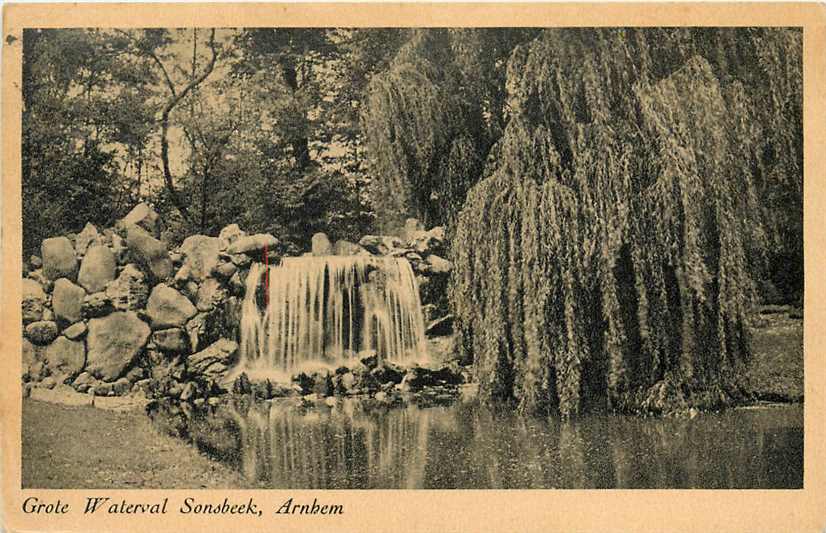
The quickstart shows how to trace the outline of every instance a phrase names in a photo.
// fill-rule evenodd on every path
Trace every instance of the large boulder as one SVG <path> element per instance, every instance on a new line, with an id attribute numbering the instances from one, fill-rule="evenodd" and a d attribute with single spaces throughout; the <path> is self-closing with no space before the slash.
<path id="1" fill-rule="evenodd" d="M 46 300 L 46 295 L 40 283 L 31 279 L 26 278 L 22 280 L 22 299 L 21 303 L 23 324 L 27 324 L 33 322 L 41 320 Z"/>
<path id="2" fill-rule="evenodd" d="M 75 239 L 75 249 L 78 256 L 83 256 L 92 245 L 96 245 L 103 244 L 104 240 L 94 225 L 90 223 L 87 223 L 83 230 L 79 233 Z"/>
<path id="3" fill-rule="evenodd" d="M 91 293 L 99 292 L 105 289 L 107 283 L 115 279 L 115 274 L 117 265 L 115 256 L 107 246 L 98 244 L 90 247 L 83 258 L 78 276 L 78 283 Z"/>
<path id="4" fill-rule="evenodd" d="M 82 320 L 82 309 L 86 291 L 81 287 L 64 278 L 61 278 L 55 281 L 52 296 L 52 306 L 55 315 L 58 321 L 64 324 L 71 324 Z"/>
<path id="5" fill-rule="evenodd" d="M 54 321 L 42 320 L 41 321 L 33 322 L 27 325 L 25 329 L 26 337 L 35 344 L 40 345 L 46 345 L 53 341 L 57 336 L 59 332 L 58 326 Z"/>
<path id="6" fill-rule="evenodd" d="M 44 351 L 44 357 L 53 377 L 55 377 L 57 383 L 63 383 L 75 377 L 83 370 L 86 357 L 84 343 L 81 341 L 75 341 L 68 339 L 64 336 L 60 336 L 51 343 Z"/>
<path id="7" fill-rule="evenodd" d="M 324 232 L 318 232 L 313 235 L 311 239 L 311 248 L 313 256 L 325 256 L 332 255 L 333 251 L 333 248 L 329 238 Z"/>
<path id="8" fill-rule="evenodd" d="M 224 249 L 226 249 L 237 240 L 242 237 L 246 237 L 248 235 L 236 224 L 230 224 L 221 230 L 218 237 L 220 240 Z"/>
<path id="9" fill-rule="evenodd" d="M 188 357 L 186 362 L 187 370 L 191 375 L 198 376 L 207 381 L 220 382 L 225 376 L 229 368 L 234 362 L 237 354 L 238 346 L 236 342 L 226 339 L 220 339 L 205 349 Z"/>
<path id="10" fill-rule="evenodd" d="M 149 326 L 139 318 L 135 312 L 112 312 L 107 317 L 91 319 L 88 324 L 87 345 L 87 363 L 86 370 L 97 378 L 107 381 L 112 381 L 120 377 L 128 368 L 138 356 L 149 338 L 150 332 Z"/>
<path id="11" fill-rule="evenodd" d="M 76 279 L 78 264 L 75 250 L 70 240 L 66 237 L 55 237 L 44 239 L 41 244 L 41 255 L 43 263 L 43 273 L 49 281 L 64 277 L 72 280 Z"/>
<path id="12" fill-rule="evenodd" d="M 220 238 L 206 236 L 204 235 L 194 235 L 185 239 L 180 247 L 180 251 L 185 257 L 185 267 L 188 267 L 188 273 L 190 278 L 197 280 L 202 280 L 210 275 L 219 262 L 219 254 L 223 246 Z"/>
<path id="13" fill-rule="evenodd" d="M 156 239 L 160 239 L 162 228 L 160 217 L 151 207 L 144 203 L 140 203 L 133 208 L 120 222 L 124 226 L 135 225 L 143 229 Z"/>
<path id="14" fill-rule="evenodd" d="M 222 287 L 219 281 L 213 278 L 209 278 L 201 284 L 197 292 L 196 306 L 199 311 L 205 312 L 211 310 L 227 298 L 227 290 Z"/>
<path id="15" fill-rule="evenodd" d="M 182 294 L 173 288 L 164 284 L 160 284 L 155 286 L 151 293 L 147 304 L 146 313 L 151 320 L 152 329 L 155 330 L 182 326 L 192 317 L 197 313 L 195 306 Z"/>
<path id="16" fill-rule="evenodd" d="M 452 270 L 453 266 L 451 262 L 440 257 L 436 255 L 430 255 L 426 258 L 426 262 L 431 266 L 430 271 L 435 274 L 448 274 Z"/>
<path id="17" fill-rule="evenodd" d="M 408 246 L 421 254 L 440 253 L 444 250 L 445 230 L 443 226 L 437 226 L 428 231 L 415 231 L 411 232 L 408 242 Z"/>
<path id="18" fill-rule="evenodd" d="M 146 303 L 149 292 L 144 273 L 133 264 L 127 264 L 121 271 L 117 278 L 108 284 L 105 291 L 107 296 L 111 301 L 114 308 L 118 310 L 128 310 L 135 311 L 144 307 Z"/>
<path id="19" fill-rule="evenodd" d="M 279 244 L 279 240 L 270 234 L 256 234 L 254 235 L 240 237 L 231 244 L 227 249 L 227 253 L 231 255 L 242 253 L 256 258 L 261 257 L 265 249 L 272 252 Z"/>
<path id="20" fill-rule="evenodd" d="M 155 280 L 161 281 L 170 277 L 173 272 L 173 265 L 168 253 L 167 246 L 144 229 L 136 225 L 132 224 L 126 226 L 127 235 L 126 239 L 127 245 L 135 260 L 151 274 Z"/>

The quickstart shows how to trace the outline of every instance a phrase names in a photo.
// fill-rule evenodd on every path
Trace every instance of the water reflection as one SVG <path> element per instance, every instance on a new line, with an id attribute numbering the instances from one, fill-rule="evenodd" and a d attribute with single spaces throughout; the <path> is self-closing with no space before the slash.
<path id="1" fill-rule="evenodd" d="M 499 412 L 471 401 L 444 407 L 421 408 L 414 405 L 392 409 L 354 400 L 342 400 L 334 407 L 302 408 L 288 403 L 237 404 L 186 417 L 186 434 L 199 448 L 240 470 L 253 485 L 281 488 L 802 488 L 803 413 L 801 404 L 730 410 L 719 414 L 703 414 L 694 419 L 665 419 L 610 415 L 594 415 L 568 422 L 553 418 L 540 419 Z"/>

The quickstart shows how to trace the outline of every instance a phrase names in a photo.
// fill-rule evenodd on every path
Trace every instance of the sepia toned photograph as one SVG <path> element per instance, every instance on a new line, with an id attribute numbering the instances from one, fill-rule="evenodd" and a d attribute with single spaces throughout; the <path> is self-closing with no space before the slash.
<path id="1" fill-rule="evenodd" d="M 803 489 L 804 473 L 803 29 L 799 27 L 502 27 L 307 27 L 25 28 L 22 32 L 22 208 L 21 381 L 21 489 Z"/>

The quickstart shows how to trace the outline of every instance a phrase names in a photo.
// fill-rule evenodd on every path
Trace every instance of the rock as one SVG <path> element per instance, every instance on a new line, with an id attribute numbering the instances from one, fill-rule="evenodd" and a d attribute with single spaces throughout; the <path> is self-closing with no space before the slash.
<path id="1" fill-rule="evenodd" d="M 334 379 L 335 390 L 339 394 L 346 394 L 350 392 L 353 388 L 355 383 L 355 377 L 352 373 L 348 372 L 343 374 L 337 375 Z"/>
<path id="2" fill-rule="evenodd" d="M 239 268 L 246 268 L 250 266 L 253 260 L 248 256 L 244 254 L 234 254 L 228 256 L 233 264 Z"/>
<path id="3" fill-rule="evenodd" d="M 384 255 L 389 251 L 384 244 L 382 239 L 380 236 L 370 235 L 364 235 L 359 241 L 359 245 L 371 253 L 379 255 Z"/>
<path id="4" fill-rule="evenodd" d="M 31 381 L 40 381 L 44 378 L 50 374 L 48 368 L 42 360 L 35 360 L 35 362 L 30 365 L 29 370 L 29 376 Z"/>
<path id="5" fill-rule="evenodd" d="M 116 279 L 107 284 L 106 289 L 106 295 L 111 301 L 114 309 L 122 311 L 136 311 L 143 308 L 146 303 L 148 295 L 148 288 L 144 274 L 133 264 L 126 264 Z"/>
<path id="6" fill-rule="evenodd" d="M 119 235 L 115 233 L 111 233 L 111 249 L 116 258 L 117 264 L 122 266 L 127 264 L 129 260 L 129 250 L 123 238 Z"/>
<path id="7" fill-rule="evenodd" d="M 242 372 L 235 380 L 232 387 L 232 391 L 234 394 L 245 395 L 252 394 L 252 385 L 246 373 Z"/>
<path id="8" fill-rule="evenodd" d="M 443 336 L 453 334 L 453 328 L 454 318 L 452 314 L 449 314 L 431 322 L 427 325 L 425 333 L 429 336 Z"/>
<path id="9" fill-rule="evenodd" d="M 238 271 L 238 267 L 230 261 L 220 261 L 212 273 L 219 279 L 225 281 L 231 279 L 233 275 Z"/>
<path id="10" fill-rule="evenodd" d="M 336 398 L 332 396 L 330 396 L 325 399 L 325 404 L 329 407 L 335 407 L 335 406 L 337 402 Z"/>
<path id="11" fill-rule="evenodd" d="M 44 292 L 48 294 L 52 292 L 53 288 L 53 281 L 47 278 L 43 275 L 42 270 L 36 270 L 27 274 L 27 278 L 32 280 L 39 284 Z"/>
<path id="12" fill-rule="evenodd" d="M 39 354 L 37 349 L 30 341 L 23 337 L 22 342 L 22 356 L 21 375 L 32 377 L 31 367 L 39 360 Z"/>
<path id="13" fill-rule="evenodd" d="M 86 290 L 65 278 L 61 278 L 55 281 L 52 296 L 52 307 L 57 318 L 61 323 L 70 324 L 80 321 L 82 317 L 82 313 L 83 303 L 86 296 Z"/>
<path id="14" fill-rule="evenodd" d="M 222 241 L 222 246 L 225 250 L 238 239 L 247 235 L 237 224 L 231 224 L 224 227 L 220 232 L 218 238 Z"/>
<path id="15" fill-rule="evenodd" d="M 88 328 L 84 322 L 77 322 L 70 326 L 63 331 L 63 335 L 67 338 L 71 340 L 77 340 L 83 337 L 86 333 Z"/>
<path id="16" fill-rule="evenodd" d="M 44 358 L 52 374 L 58 383 L 64 383 L 78 375 L 84 368 L 86 357 L 84 343 L 81 341 L 74 341 L 62 336 L 54 340 L 44 351 Z"/>
<path id="17" fill-rule="evenodd" d="M 426 258 L 426 262 L 430 265 L 432 273 L 437 274 L 448 274 L 452 270 L 453 266 L 451 262 L 444 259 L 436 255 L 430 255 Z"/>
<path id="18" fill-rule="evenodd" d="M 334 244 L 332 251 L 333 255 L 340 256 L 349 256 L 358 255 L 366 250 L 359 245 L 346 240 L 339 240 Z"/>
<path id="19" fill-rule="evenodd" d="M 254 258 L 260 258 L 264 249 L 273 250 L 278 246 L 279 242 L 277 238 L 269 234 L 255 234 L 255 235 L 239 237 L 227 248 L 227 253 L 231 255 L 243 253 Z"/>
<path id="20" fill-rule="evenodd" d="M 43 273 L 47 279 L 54 280 L 63 277 L 73 280 L 76 279 L 78 266 L 75 251 L 70 240 L 65 237 L 55 237 L 44 239 L 41 244 L 41 255 L 43 263 Z"/>
<path id="21" fill-rule="evenodd" d="M 188 373 L 199 376 L 207 380 L 218 382 L 225 376 L 228 369 L 235 360 L 237 353 L 238 346 L 236 342 L 226 339 L 220 339 L 205 349 L 188 357 L 186 362 Z"/>
<path id="22" fill-rule="evenodd" d="M 75 249 L 78 256 L 84 256 L 91 245 L 98 245 L 103 244 L 104 240 L 94 225 L 90 223 L 87 223 L 81 232 L 75 239 Z"/>
<path id="23" fill-rule="evenodd" d="M 50 389 L 54 388 L 57 384 L 57 380 L 50 376 L 45 378 L 44 378 L 40 384 L 40 387 Z"/>
<path id="24" fill-rule="evenodd" d="M 117 311 L 103 318 L 91 319 L 88 324 L 87 345 L 87 371 L 99 378 L 108 381 L 113 380 L 121 376 L 124 372 L 134 361 L 140 353 L 150 335 L 150 327 L 140 319 L 136 313 L 129 311 Z"/>
<path id="25" fill-rule="evenodd" d="M 82 305 L 82 315 L 87 318 L 101 317 L 109 314 L 113 309 L 112 302 L 104 291 L 85 296 Z"/>
<path id="26" fill-rule="evenodd" d="M 317 372 L 314 376 L 313 392 L 321 397 L 329 396 L 334 394 L 334 386 L 332 376 L 328 373 Z"/>
<path id="27" fill-rule="evenodd" d="M 378 366 L 378 358 L 377 353 L 373 352 L 368 355 L 363 356 L 360 360 L 361 364 L 365 366 L 368 370 L 372 370 Z"/>
<path id="28" fill-rule="evenodd" d="M 444 227 L 433 227 L 430 231 L 416 231 L 411 234 L 408 239 L 408 246 L 417 252 L 424 255 L 431 253 L 440 253 L 444 248 L 445 232 Z"/>
<path id="29" fill-rule="evenodd" d="M 31 255 L 29 259 L 29 265 L 30 265 L 32 269 L 38 269 L 42 267 L 42 261 L 40 257 L 36 255 Z"/>
<path id="30" fill-rule="evenodd" d="M 210 311 L 226 299 L 227 295 L 227 291 L 222 287 L 219 281 L 214 278 L 207 278 L 200 286 L 197 292 L 197 309 L 203 312 Z"/>
<path id="31" fill-rule="evenodd" d="M 159 215 L 150 207 L 144 203 L 139 203 L 119 222 L 123 225 L 136 225 L 147 232 L 156 239 L 160 239 L 162 227 L 161 221 Z"/>
<path id="32" fill-rule="evenodd" d="M 116 259 L 114 255 L 110 249 L 103 245 L 93 245 L 88 250 L 82 261 L 78 277 L 78 283 L 85 288 L 88 292 L 93 293 L 102 291 L 106 288 L 106 284 L 115 279 Z"/>
<path id="33" fill-rule="evenodd" d="M 115 381 L 111 384 L 111 390 L 113 395 L 120 396 L 124 395 L 130 391 L 131 387 L 131 383 L 127 378 L 123 377 Z"/>
<path id="34" fill-rule="evenodd" d="M 418 219 L 414 218 L 406 218 L 403 232 L 406 237 L 412 236 L 416 232 L 423 231 L 424 227 Z"/>
<path id="35" fill-rule="evenodd" d="M 210 237 L 203 235 L 194 235 L 185 239 L 180 248 L 185 257 L 184 265 L 189 267 L 189 274 L 191 278 L 199 281 L 209 276 L 218 263 L 219 255 L 223 246 L 220 238 Z"/>
<path id="36" fill-rule="evenodd" d="M 197 311 L 195 307 L 186 297 L 176 290 L 164 284 L 158 284 L 153 289 L 148 300 L 146 311 L 147 316 L 151 319 L 152 330 L 162 329 L 172 327 L 183 326 L 189 319 L 195 315 Z"/>
<path id="37" fill-rule="evenodd" d="M 404 373 L 394 365 L 386 363 L 383 363 L 370 371 L 370 375 L 380 384 L 389 383 L 399 383 L 403 381 Z"/>
<path id="38" fill-rule="evenodd" d="M 57 336 L 59 331 L 58 326 L 54 321 L 42 321 L 33 322 L 27 325 L 25 329 L 26 337 L 33 343 L 39 345 L 45 345 L 51 343 Z"/>
<path id="39" fill-rule="evenodd" d="M 46 295 L 40 283 L 31 279 L 22 279 L 22 297 L 21 304 L 23 325 L 33 322 L 41 320 L 46 300 Z"/>
<path id="40" fill-rule="evenodd" d="M 180 395 L 180 400 L 185 402 L 193 399 L 197 393 L 197 388 L 195 382 L 187 382 L 184 386 L 182 391 Z"/>
<path id="41" fill-rule="evenodd" d="M 169 257 L 166 245 L 142 228 L 135 225 L 128 225 L 126 241 L 129 249 L 135 260 L 149 272 L 155 280 L 161 281 L 165 280 L 171 276 L 173 272 L 173 267 L 171 259 Z"/>
<path id="42" fill-rule="evenodd" d="M 197 302 L 199 286 L 196 282 L 192 281 L 187 281 L 181 289 L 182 294 L 183 294 L 192 302 L 198 303 Z"/>
<path id="43" fill-rule="evenodd" d="M 152 335 L 152 341 L 158 350 L 170 353 L 181 353 L 188 352 L 190 345 L 188 337 L 180 327 L 155 331 Z"/>
<path id="44" fill-rule="evenodd" d="M 313 256 L 327 256 L 333 254 L 333 247 L 327 235 L 321 231 L 313 235 L 311 239 L 311 250 Z"/>
<path id="45" fill-rule="evenodd" d="M 436 384 L 436 381 L 433 376 L 432 372 L 427 369 L 419 367 L 415 367 L 408 369 L 400 384 L 402 390 L 409 391 L 417 391 L 427 386 L 431 386 Z"/>
<path id="46" fill-rule="evenodd" d="M 97 380 L 89 373 L 84 371 L 77 376 L 72 383 L 72 387 L 77 391 L 82 393 L 87 391 L 89 388 L 97 383 Z"/>
<path id="47" fill-rule="evenodd" d="M 375 394 L 374 398 L 378 401 L 383 402 L 387 401 L 388 398 L 387 393 L 383 392 L 384 391 L 380 391 Z"/>
<path id="48" fill-rule="evenodd" d="M 131 383 L 137 382 L 145 377 L 145 369 L 139 366 L 134 366 L 126 373 L 127 374 L 123 377 Z"/>
<path id="49" fill-rule="evenodd" d="M 191 268 L 189 264 L 184 264 L 177 270 L 174 276 L 173 280 L 175 287 L 181 287 L 185 285 L 190 280 L 191 272 Z"/>

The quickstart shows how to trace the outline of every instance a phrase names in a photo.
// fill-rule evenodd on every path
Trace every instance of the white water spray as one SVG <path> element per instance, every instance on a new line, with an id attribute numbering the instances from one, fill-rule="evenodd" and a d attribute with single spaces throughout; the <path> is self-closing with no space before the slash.
<path id="1" fill-rule="evenodd" d="M 276 372 L 290 374 L 301 370 L 312 364 L 336 365 L 345 364 L 366 351 L 375 351 L 380 358 L 399 363 L 426 358 L 427 353 L 422 310 L 414 274 L 406 259 L 360 256 L 285 257 L 279 266 L 267 267 L 259 263 L 253 265 L 248 274 L 240 327 L 241 353 L 239 368 L 253 372 Z"/>

